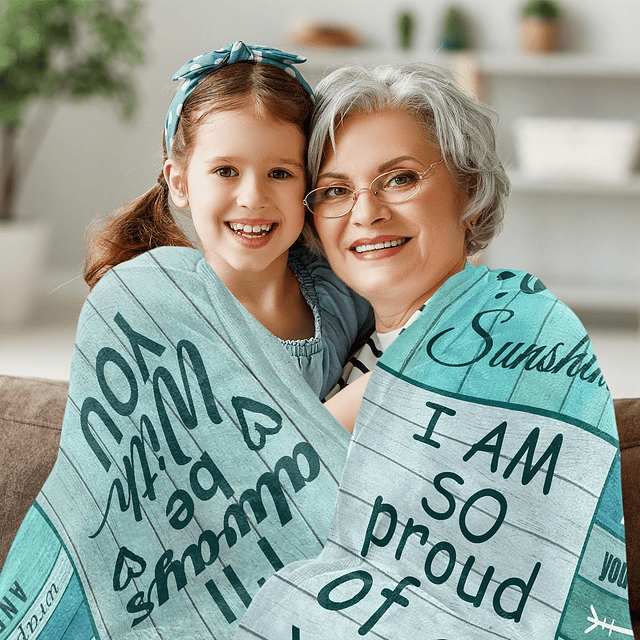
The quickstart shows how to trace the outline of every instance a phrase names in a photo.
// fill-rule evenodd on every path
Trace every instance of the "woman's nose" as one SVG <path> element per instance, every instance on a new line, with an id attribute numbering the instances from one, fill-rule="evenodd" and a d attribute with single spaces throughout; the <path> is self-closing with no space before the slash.
<path id="1" fill-rule="evenodd" d="M 267 188 L 260 180 L 247 176 L 241 182 L 239 186 L 236 199 L 239 206 L 254 210 L 263 209 L 268 205 L 269 201 Z"/>
<path id="2" fill-rule="evenodd" d="M 350 215 L 350 220 L 353 224 L 362 225 L 371 225 L 381 221 L 387 220 L 392 216 L 391 211 L 388 205 L 380 201 L 376 195 L 369 189 L 360 189 L 354 193 L 355 202 Z"/>

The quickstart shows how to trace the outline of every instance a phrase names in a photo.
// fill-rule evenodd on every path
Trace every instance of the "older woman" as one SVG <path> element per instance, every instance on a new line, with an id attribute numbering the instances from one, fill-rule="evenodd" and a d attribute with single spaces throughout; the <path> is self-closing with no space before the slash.
<path id="1" fill-rule="evenodd" d="M 310 173 L 317 187 L 305 198 L 333 270 L 371 303 L 376 313 L 376 333 L 353 361 L 358 366 L 346 368 L 345 382 L 352 382 L 373 365 L 378 355 L 419 312 L 424 304 L 447 279 L 465 268 L 467 256 L 484 249 L 500 229 L 509 188 L 508 178 L 496 153 L 490 109 L 458 89 L 447 76 L 434 69 L 417 66 L 400 70 L 390 67 L 373 71 L 358 67 L 341 69 L 324 84 L 310 145 Z M 342 393 L 326 405 L 351 432 L 355 418 L 353 393 Z M 360 384 L 353 391 L 361 394 L 364 384 Z"/>
<path id="2" fill-rule="evenodd" d="M 611 399 L 585 331 L 575 316 L 534 277 L 521 271 L 471 266 L 466 257 L 484 248 L 499 229 L 509 184 L 496 154 L 490 110 L 456 87 L 445 73 L 424 64 L 371 68 L 350 67 L 338 70 L 321 82 L 309 162 L 317 187 L 305 198 L 322 244 L 336 274 L 373 304 L 377 334 L 355 368 L 367 370 L 384 351 L 371 376 L 349 386 L 327 404 L 349 427 L 365 382 L 366 389 L 354 430 L 329 539 L 319 559 L 290 564 L 271 578 L 257 595 L 242 622 L 237 638 L 356 638 L 365 635 L 396 640 L 469 638 L 548 639 L 632 635 L 628 606 L 618 444 Z"/>

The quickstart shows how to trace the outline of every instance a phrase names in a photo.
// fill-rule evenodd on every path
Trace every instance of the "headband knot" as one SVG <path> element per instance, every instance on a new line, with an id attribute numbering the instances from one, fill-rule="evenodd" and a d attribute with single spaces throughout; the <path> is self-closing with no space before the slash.
<path id="1" fill-rule="evenodd" d="M 177 128 L 183 104 L 191 93 L 205 77 L 223 67 L 237 62 L 252 61 L 268 64 L 280 68 L 300 83 L 314 101 L 313 91 L 299 70 L 292 65 L 300 64 L 306 61 L 305 57 L 284 52 L 277 49 L 259 46 L 246 45 L 241 41 L 236 41 L 224 47 L 198 56 L 182 66 L 173 76 L 173 81 L 182 80 L 182 83 L 173 98 L 168 111 L 165 122 L 165 142 L 167 154 L 169 154 Z"/>

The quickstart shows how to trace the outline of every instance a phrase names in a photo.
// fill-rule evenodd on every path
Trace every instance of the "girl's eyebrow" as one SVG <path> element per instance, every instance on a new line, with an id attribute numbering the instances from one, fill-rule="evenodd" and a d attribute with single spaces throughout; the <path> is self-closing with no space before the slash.
<path id="1" fill-rule="evenodd" d="M 385 173 L 388 170 L 400 163 L 407 161 L 417 162 L 424 165 L 415 157 L 403 155 L 405 156 L 399 156 L 383 163 L 378 168 L 379 174 Z M 350 179 L 346 174 L 338 172 L 326 172 L 319 175 L 317 179 L 318 181 L 329 178 L 347 181 Z"/>
<path id="2" fill-rule="evenodd" d="M 306 168 L 305 167 L 302 163 L 296 160 L 292 159 L 281 159 L 275 164 L 282 164 L 292 166 L 302 169 Z"/>
<path id="3" fill-rule="evenodd" d="M 229 156 L 213 156 L 206 159 L 205 162 L 209 164 L 238 164 L 242 163 L 243 159 L 239 157 Z M 302 169 L 304 168 L 304 164 L 297 160 L 285 158 L 279 158 L 269 162 L 275 166 L 282 165 L 293 166 Z"/>
<path id="4" fill-rule="evenodd" d="M 239 159 L 234 157 L 212 156 L 207 158 L 202 161 L 208 164 L 212 165 L 221 164 L 236 164 Z"/>

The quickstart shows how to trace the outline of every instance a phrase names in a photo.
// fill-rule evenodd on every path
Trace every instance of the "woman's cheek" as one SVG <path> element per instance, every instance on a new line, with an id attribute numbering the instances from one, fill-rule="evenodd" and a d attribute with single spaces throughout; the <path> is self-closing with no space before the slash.
<path id="1" fill-rule="evenodd" d="M 332 220 L 328 219 L 318 219 L 316 222 L 316 229 L 327 254 L 330 256 L 335 255 L 339 250 L 341 232 L 340 231 L 344 225 L 339 223 L 339 219 Z"/>

